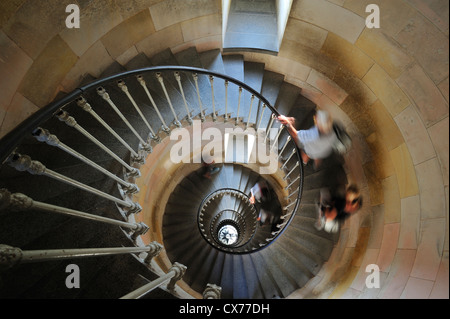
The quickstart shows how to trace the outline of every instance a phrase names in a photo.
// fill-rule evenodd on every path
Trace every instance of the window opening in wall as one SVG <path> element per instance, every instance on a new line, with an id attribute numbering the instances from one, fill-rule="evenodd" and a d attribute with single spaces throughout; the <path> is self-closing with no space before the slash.
<path id="1" fill-rule="evenodd" d="M 249 163 L 252 152 L 254 150 L 256 138 L 254 135 L 245 133 L 238 133 L 236 132 L 232 134 L 226 132 L 224 136 L 225 163 Z"/>
<path id="2" fill-rule="evenodd" d="M 220 228 L 218 232 L 218 238 L 221 243 L 226 246 L 231 246 L 237 242 L 239 235 L 237 228 L 234 225 L 230 224 L 226 224 Z"/>
<path id="3" fill-rule="evenodd" d="M 231 51 L 234 49 L 241 50 L 261 50 L 273 53 L 278 53 L 286 26 L 287 21 L 293 0 L 222 0 L 223 24 L 223 49 Z"/>

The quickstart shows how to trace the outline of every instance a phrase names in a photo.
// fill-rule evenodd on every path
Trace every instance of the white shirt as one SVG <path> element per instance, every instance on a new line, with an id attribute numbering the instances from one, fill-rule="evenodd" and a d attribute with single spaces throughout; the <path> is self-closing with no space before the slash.
<path id="1" fill-rule="evenodd" d="M 256 201 L 260 202 L 262 197 L 261 186 L 260 188 L 259 183 L 258 183 L 251 188 L 251 192 L 254 197 L 255 197 Z"/>
<path id="2" fill-rule="evenodd" d="M 333 146 L 337 138 L 336 134 L 332 131 L 328 134 L 324 135 L 320 133 L 316 125 L 308 130 L 301 130 L 297 132 L 297 137 L 300 144 L 307 155 L 312 159 L 322 159 L 328 157 L 333 151 Z"/>

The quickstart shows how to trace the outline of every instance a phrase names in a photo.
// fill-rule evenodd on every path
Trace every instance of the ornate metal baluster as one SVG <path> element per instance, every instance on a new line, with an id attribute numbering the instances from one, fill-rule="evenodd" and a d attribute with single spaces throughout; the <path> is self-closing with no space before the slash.
<path id="1" fill-rule="evenodd" d="M 140 163 L 140 164 L 144 163 L 145 159 L 145 155 L 140 155 L 125 141 L 121 138 L 119 134 L 118 134 L 95 112 L 91 106 L 86 100 L 85 98 L 81 97 L 77 100 L 77 105 L 80 106 L 83 110 L 87 112 L 92 116 L 106 129 L 125 147 L 131 152 L 133 162 Z"/>
<path id="2" fill-rule="evenodd" d="M 188 123 L 192 125 L 193 121 L 191 117 L 191 112 L 188 107 L 185 95 L 181 82 L 181 77 L 179 73 L 180 72 L 175 72 L 174 74 L 177 82 L 183 99 L 187 114 L 187 119 Z"/>
<path id="3" fill-rule="evenodd" d="M 7 161 L 9 165 L 13 167 L 19 171 L 26 171 L 33 175 L 41 175 L 49 177 L 59 181 L 81 189 L 89 192 L 104 198 L 112 201 L 126 208 L 127 208 L 127 215 L 140 212 L 142 209 L 138 203 L 131 202 L 120 199 L 77 181 L 49 169 L 44 166 L 41 162 L 33 160 L 27 155 L 22 155 L 17 153 L 13 153 L 8 157 Z"/>
<path id="4" fill-rule="evenodd" d="M 285 196 L 286 200 L 288 200 L 294 195 L 299 192 L 300 188 L 298 187 L 297 189 L 292 192 L 286 197 Z"/>
<path id="5" fill-rule="evenodd" d="M 156 72 L 156 77 L 158 80 L 162 88 L 172 113 L 174 117 L 174 122 L 173 122 L 177 127 L 181 127 L 182 126 L 180 122 L 174 109 L 173 105 L 169 96 L 166 88 L 164 82 L 164 80 L 160 72 L 158 72 L 157 74 Z"/>
<path id="6" fill-rule="evenodd" d="M 202 295 L 203 297 L 203 299 L 220 299 L 221 297 L 221 293 L 222 289 L 221 287 L 214 284 L 210 284 L 210 282 L 205 289 Z"/>
<path id="7" fill-rule="evenodd" d="M 120 254 L 141 253 L 151 250 L 151 247 L 121 247 L 99 248 L 64 249 L 44 250 L 35 250 L 25 251 L 18 248 L 5 245 L 0 245 L 0 266 L 4 266 L 1 268 L 10 268 L 18 264 L 56 260 L 60 260 L 78 258 L 94 257 L 116 255 Z"/>
<path id="8" fill-rule="evenodd" d="M 294 183 L 300 179 L 300 175 L 298 175 L 289 185 L 285 187 L 285 190 L 288 190 Z"/>
<path id="9" fill-rule="evenodd" d="M 239 115 L 241 102 L 242 92 L 243 91 L 242 87 L 239 87 L 239 91 L 238 104 L 237 112 L 236 116 L 235 125 L 238 125 L 239 121 Z"/>
<path id="10" fill-rule="evenodd" d="M 266 141 L 269 136 L 275 117 L 275 115 L 276 114 L 272 113 L 270 121 L 267 127 L 267 129 L 266 134 L 264 139 L 264 143 L 266 143 Z"/>
<path id="11" fill-rule="evenodd" d="M 224 121 L 227 122 L 228 120 L 228 115 L 227 111 L 228 107 L 228 87 L 229 83 L 227 79 L 225 82 L 225 108 Z"/>
<path id="12" fill-rule="evenodd" d="M 214 88 L 214 78 L 211 74 L 209 77 L 211 88 L 212 101 L 213 115 L 213 121 L 216 121 L 217 119 L 215 107 L 215 103 Z"/>
<path id="13" fill-rule="evenodd" d="M 299 162 L 297 161 L 293 168 L 284 176 L 283 180 L 286 180 L 293 171 L 298 167 L 299 167 Z"/>
<path id="14" fill-rule="evenodd" d="M 147 95 L 158 116 L 162 123 L 162 130 L 168 134 L 170 133 L 170 130 L 162 116 L 157 106 L 146 85 L 146 83 L 142 76 L 143 75 L 138 75 L 137 78 L 139 82 L 143 88 Z"/>
<path id="15" fill-rule="evenodd" d="M 281 125 L 277 134 L 274 140 L 278 140 L 282 132 L 285 127 L 284 125 Z M 278 144 L 277 143 L 273 143 L 272 148 L 273 151 L 274 146 Z M 281 155 L 281 152 L 280 153 Z"/>
<path id="16" fill-rule="evenodd" d="M 198 99 L 199 109 L 200 107 L 200 113 L 201 121 L 203 122 L 205 119 L 205 114 L 204 114 L 202 102 L 200 96 L 200 92 L 198 82 L 198 74 L 196 73 L 194 73 L 192 74 L 196 88 L 197 95 Z"/>
<path id="17" fill-rule="evenodd" d="M 285 217 L 282 219 L 287 219 L 286 221 L 281 224 L 277 225 L 277 227 L 281 228 L 280 231 L 277 232 L 281 232 L 281 229 L 287 226 L 287 225 L 289 221 L 290 220 L 286 218 L 290 217 L 293 213 L 293 209 L 291 212 L 283 216 Z"/>
<path id="18" fill-rule="evenodd" d="M 259 130 L 261 122 L 263 118 L 264 112 L 266 108 L 266 104 L 264 102 L 263 105 L 262 112 L 261 112 L 257 127 L 257 131 Z"/>
<path id="19" fill-rule="evenodd" d="M 170 280 L 168 284 L 167 283 L 167 288 L 169 291 L 173 291 L 175 287 L 176 282 L 181 279 L 185 272 L 187 268 L 183 265 L 175 262 L 166 274 L 151 282 L 139 288 L 120 298 L 121 299 L 137 299 L 143 296 L 162 285 L 164 283 Z"/>
<path id="20" fill-rule="evenodd" d="M 91 214 L 63 207 L 36 201 L 25 195 L 20 193 L 15 193 L 11 194 L 7 189 L 0 189 L 0 207 L 7 210 L 14 211 L 26 211 L 34 209 L 49 212 L 67 215 L 108 224 L 118 226 L 124 228 L 129 229 L 133 232 L 132 239 L 135 240 L 137 236 L 145 234 L 148 231 L 149 227 L 143 223 L 134 223 L 126 222 L 104 217 Z"/>
<path id="21" fill-rule="evenodd" d="M 152 262 L 153 258 L 159 255 L 163 248 L 163 246 L 157 242 L 155 241 L 151 243 L 150 242 L 149 246 L 151 249 L 148 253 L 144 261 L 145 264 L 150 267 Z"/>
<path id="22" fill-rule="evenodd" d="M 111 99 L 109 95 L 103 87 L 99 87 L 98 89 L 97 87 L 97 92 L 113 109 L 116 113 L 122 120 L 138 139 L 140 142 L 140 148 L 149 154 L 152 150 L 151 145 L 146 141 L 144 141 L 142 137 L 140 135 L 129 122 L 115 104 Z"/>
<path id="23" fill-rule="evenodd" d="M 131 102 L 143 121 L 149 129 L 151 133 L 150 134 L 150 138 L 154 140 L 159 142 L 160 141 L 160 137 L 156 134 L 151 126 L 147 120 L 139 107 L 130 93 L 128 89 L 128 88 L 123 80 L 119 80 L 117 83 L 119 87 L 127 96 L 130 101 Z"/>
<path id="24" fill-rule="evenodd" d="M 285 150 L 291 139 L 291 136 L 288 136 L 284 145 L 280 152 L 278 154 L 278 158 L 282 155 Z"/>
<path id="25" fill-rule="evenodd" d="M 247 122 L 246 127 L 246 129 L 248 129 L 250 120 L 251 113 L 253 104 L 255 97 L 253 94 L 251 97 L 251 101 L 249 111 Z"/>
<path id="26" fill-rule="evenodd" d="M 88 132 L 77 123 L 76 120 L 65 111 L 61 111 L 56 114 L 58 119 L 64 122 L 69 126 L 74 128 L 86 137 L 93 142 L 99 147 L 106 152 L 128 170 L 128 176 L 140 176 L 140 171 L 136 168 L 132 167 L 125 162 L 118 156 L 104 145 Z"/>
<path id="27" fill-rule="evenodd" d="M 285 169 L 283 168 L 285 168 L 287 164 L 293 156 L 295 154 L 296 150 L 297 149 L 292 149 L 292 151 L 290 155 L 286 161 L 284 163 L 280 169 L 283 170 Z"/>
<path id="28" fill-rule="evenodd" d="M 77 158 L 108 176 L 116 181 L 123 186 L 126 193 L 133 194 L 138 192 L 139 190 L 136 184 L 132 184 L 125 181 L 121 179 L 117 176 L 81 154 L 71 148 L 60 141 L 56 136 L 52 134 L 47 130 L 40 127 L 33 131 L 32 135 L 39 141 L 47 143 L 47 144 L 58 148 Z"/>

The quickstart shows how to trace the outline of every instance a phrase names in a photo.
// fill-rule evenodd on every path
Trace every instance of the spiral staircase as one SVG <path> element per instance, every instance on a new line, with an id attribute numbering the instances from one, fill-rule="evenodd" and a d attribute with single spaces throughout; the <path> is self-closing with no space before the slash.
<path id="1" fill-rule="evenodd" d="M 283 75 L 264 69 L 264 64 L 244 61 L 242 56 L 233 54 L 224 55 L 218 50 L 199 52 L 192 47 L 174 55 L 168 49 L 150 58 L 140 53 L 124 67 L 112 64 L 99 79 L 86 78 L 79 88 L 41 110 L 1 140 L 0 194 L 1 298 L 121 298 L 156 281 L 162 282 L 132 298 L 198 298 L 210 283 L 221 287 L 221 298 L 283 298 L 304 285 L 317 274 L 328 259 L 339 236 L 315 230 L 315 203 L 320 187 L 346 184 L 346 175 L 342 167 L 343 159 L 336 154 L 325 160 L 319 168 L 302 164 L 296 145 L 275 117 L 280 113 L 298 118 L 298 129 L 311 127 L 315 105 L 301 94 L 300 89 L 284 81 Z M 173 143 L 169 135 L 179 129 L 192 130 L 196 124 L 203 130 L 213 127 L 224 133 L 226 129 L 254 129 L 258 143 L 262 143 L 277 162 L 276 170 L 267 175 L 259 173 L 260 163 L 244 161 L 215 161 L 220 171 L 209 179 L 202 177 L 202 163 L 192 161 L 199 151 L 194 149 L 189 155 L 191 162 L 174 165 L 166 160 Z M 262 177 L 275 189 L 282 216 L 274 227 L 257 223 L 257 212 L 249 202 L 250 188 Z M 65 284 L 67 264 L 77 264 L 81 273 L 81 288 L 69 290 Z M 227 229 L 235 232 L 236 242 L 223 242 L 220 234 Z M 155 182 L 157 176 L 169 171 L 164 183 Z"/>

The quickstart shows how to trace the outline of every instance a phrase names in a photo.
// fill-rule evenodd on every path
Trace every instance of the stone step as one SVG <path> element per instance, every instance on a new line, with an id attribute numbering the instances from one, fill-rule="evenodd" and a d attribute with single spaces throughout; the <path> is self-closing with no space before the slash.
<path id="1" fill-rule="evenodd" d="M 219 49 L 209 50 L 210 51 L 201 52 L 199 55 L 203 68 L 221 74 L 225 74 L 225 69 L 224 64 L 221 53 Z M 213 82 L 213 88 L 214 92 L 210 91 L 211 98 L 211 102 L 213 93 L 214 93 L 214 99 L 215 103 L 210 105 L 210 110 L 215 109 L 219 115 L 223 115 L 225 111 L 225 84 L 224 80 L 216 77 L 214 77 Z"/>
<path id="2" fill-rule="evenodd" d="M 224 55 L 222 57 L 224 66 L 225 74 L 229 76 L 242 82 L 244 82 L 244 60 L 242 55 Z M 230 82 L 228 86 L 227 95 L 227 113 L 231 113 L 236 117 L 239 101 L 239 87 L 234 84 Z M 242 93 L 241 95 L 241 101 L 242 99 Z"/>
<path id="3" fill-rule="evenodd" d="M 224 37 L 224 43 L 223 45 L 225 49 L 246 48 L 244 49 L 264 50 L 270 52 L 278 51 L 277 17 L 276 10 L 276 5 L 274 1 L 257 2 L 256 7 L 253 2 L 240 1 L 231 3 L 226 31 Z"/>
<path id="4" fill-rule="evenodd" d="M 284 75 L 270 71 L 265 70 L 263 80 L 261 91 L 261 95 L 265 97 L 269 103 L 273 106 L 275 105 L 278 98 L 281 86 L 284 81 Z M 255 119 L 255 123 L 259 124 L 261 120 L 260 128 L 266 128 L 271 118 L 271 113 L 267 107 L 262 115 L 262 121 L 260 118 L 263 106 L 262 103 L 258 103 L 257 115 Z"/>
<path id="5" fill-rule="evenodd" d="M 300 93 L 301 95 L 301 89 L 293 85 L 286 82 L 282 82 L 279 93 L 276 100 L 275 107 L 280 114 L 290 114 L 291 110 L 295 105 L 295 103 L 299 98 Z"/>
<path id="6" fill-rule="evenodd" d="M 264 64 L 260 63 L 252 62 L 244 62 L 244 83 L 259 93 L 261 92 L 264 75 Z M 252 123 L 256 123 L 256 113 L 257 105 L 258 101 L 254 100 L 252 107 L 252 112 L 249 118 L 249 110 L 251 103 L 251 96 L 250 92 L 245 91 L 243 95 L 242 103 L 243 106 L 241 116 L 244 118 L 245 122 L 249 121 Z"/>
<path id="7" fill-rule="evenodd" d="M 175 54 L 175 57 L 179 65 L 200 68 L 204 68 L 200 56 L 195 47 L 191 47 L 187 49 L 182 51 Z M 201 101 L 203 105 L 203 109 L 208 109 L 208 112 L 212 112 L 212 103 L 211 88 L 209 80 L 206 76 L 198 75 L 198 87 L 201 97 Z M 194 103 L 199 107 L 198 102 Z M 198 93 L 195 91 L 196 95 Z"/>

